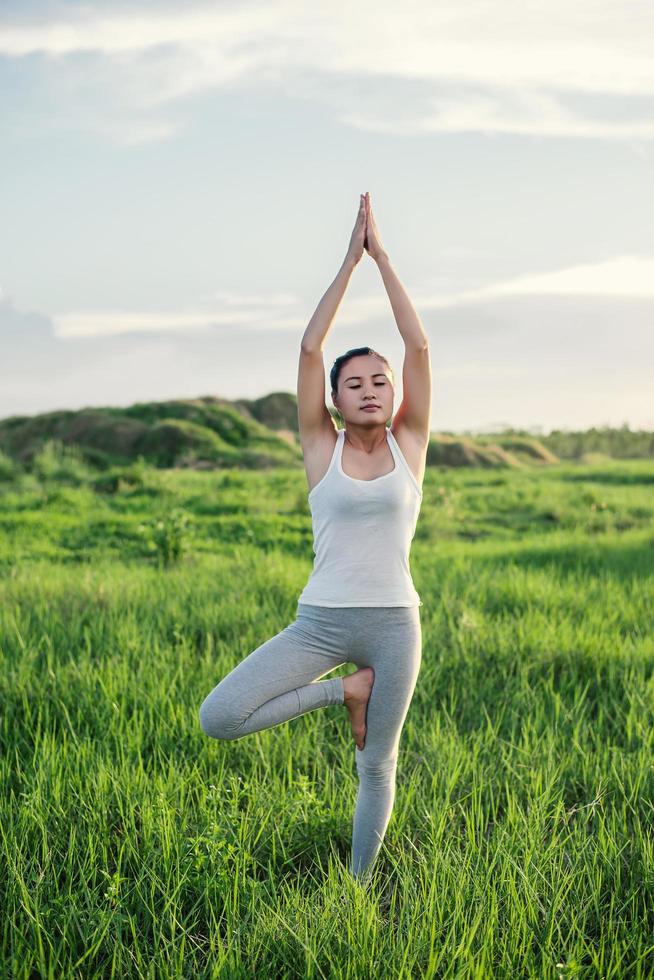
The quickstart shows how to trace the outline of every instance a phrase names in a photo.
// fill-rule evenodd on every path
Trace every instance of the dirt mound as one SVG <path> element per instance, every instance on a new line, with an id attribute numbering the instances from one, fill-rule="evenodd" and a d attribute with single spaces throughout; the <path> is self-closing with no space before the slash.
<path id="1" fill-rule="evenodd" d="M 438 465 L 454 467 L 469 466 L 498 467 L 520 467 L 525 465 L 518 458 L 501 446 L 493 443 L 483 445 L 466 436 L 460 437 L 437 433 L 432 434 L 427 452 L 427 466 Z"/>

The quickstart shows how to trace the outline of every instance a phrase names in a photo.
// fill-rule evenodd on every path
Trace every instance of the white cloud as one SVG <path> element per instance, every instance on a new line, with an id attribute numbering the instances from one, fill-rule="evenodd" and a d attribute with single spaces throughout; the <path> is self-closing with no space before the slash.
<path id="1" fill-rule="evenodd" d="M 582 264 L 549 273 L 522 276 L 516 279 L 486 288 L 486 295 L 530 295 L 537 294 L 614 296 L 629 297 L 654 297 L 654 257 L 626 255 L 612 258 L 603 262 Z"/>
<path id="2" fill-rule="evenodd" d="M 229 10 L 198 6 L 171 14 L 146 9 L 107 16 L 89 7 L 67 12 L 65 20 L 5 26 L 0 35 L 0 52 L 14 57 L 41 51 L 58 56 L 88 50 L 111 54 L 152 49 L 165 45 L 221 55 L 210 72 L 208 61 L 196 75 L 197 84 L 236 77 L 224 67 L 230 63 L 245 70 L 256 64 L 310 66 L 333 72 L 394 75 L 409 78 L 454 78 L 510 87 L 520 82 L 598 92 L 653 93 L 654 71 L 650 50 L 654 14 L 650 5 L 632 0 L 587 0 L 572 6 L 563 0 L 552 0 L 545 6 L 522 4 L 518 7 L 495 0 L 470 0 L 464 7 L 453 0 L 445 0 L 436 7 L 424 1 L 399 6 L 363 0 L 354 6 L 344 0 L 333 0 L 323 14 L 297 0 L 278 0 Z"/>
<path id="3" fill-rule="evenodd" d="M 94 311 L 77 311 L 53 315 L 56 336 L 61 339 L 115 334 L 138 331 L 172 331 L 207 330 L 218 327 L 242 324 L 245 329 L 268 330 L 301 330 L 308 322 L 307 311 L 301 308 L 299 298 L 283 293 L 270 296 L 247 296 L 227 290 L 218 290 L 212 296 L 222 301 L 222 306 L 212 309 L 191 308 L 174 312 Z M 509 297 L 552 296 L 643 299 L 654 298 L 654 257 L 626 255 L 595 263 L 588 263 L 548 272 L 525 275 L 460 292 L 419 295 L 410 290 L 415 307 L 420 311 L 479 303 L 489 304 L 494 300 Z M 338 309 L 338 323 L 343 326 L 355 326 L 388 314 L 388 297 L 383 293 L 349 297 Z"/>
<path id="4" fill-rule="evenodd" d="M 654 96 L 654 60 L 650 55 L 654 24 L 654 8 L 641 0 L 551 0 L 547 3 L 508 4 L 500 0 L 444 0 L 436 6 L 423 0 L 398 6 L 365 0 L 353 5 L 345 0 L 333 0 L 323 9 L 294 0 L 273 0 L 265 4 L 248 4 L 229 9 L 206 6 L 183 7 L 175 13 L 137 8 L 106 14 L 88 5 L 64 12 L 49 21 L 11 23 L 0 29 L 0 53 L 10 57 L 47 54 L 56 75 L 67 73 L 74 86 L 85 87 L 95 71 L 113 74 L 117 99 L 136 110 L 166 106 L 175 99 L 217 89 L 283 86 L 291 97 L 327 101 L 346 125 L 383 132 L 481 132 L 610 139 L 653 140 L 654 124 L 649 107 L 634 105 L 641 117 L 623 108 L 623 118 L 597 118 L 590 107 L 569 104 L 571 97 Z M 395 111 L 389 106 L 381 86 L 368 105 L 354 98 L 360 85 L 372 79 L 386 83 L 422 84 L 426 88 L 420 101 L 407 100 Z M 159 121 L 144 138 L 168 138 L 172 129 Z M 81 52 L 97 53 L 98 67 L 67 58 Z M 130 142 L 129 120 L 125 142 Z"/>
<path id="5" fill-rule="evenodd" d="M 203 330 L 209 330 L 222 326 L 228 327 L 242 324 L 245 328 L 262 330 L 299 329 L 306 325 L 306 316 L 283 310 L 283 304 L 277 305 L 264 298 L 255 298 L 240 305 L 232 301 L 225 304 L 226 308 L 210 310 L 193 308 L 172 312 L 157 312 L 116 310 L 98 311 L 78 311 L 56 314 L 52 317 L 56 336 L 60 339 L 112 335 L 120 333 Z"/>
<path id="6" fill-rule="evenodd" d="M 151 9 L 126 11 L 108 16 L 96 9 L 87 6 L 77 10 L 69 10 L 51 22 L 40 20 L 3 26 L 0 36 L 0 52 L 15 57 L 42 51 L 57 56 L 88 50 L 109 53 L 144 50 L 162 45 L 179 45 L 203 42 L 212 36 L 216 39 L 243 35 L 253 19 L 252 11 L 244 6 L 240 10 L 224 11 L 198 6 L 194 9 L 187 8 L 172 15 Z M 274 24 L 276 17 L 273 12 L 284 6 L 271 4 L 256 10 L 256 20 L 260 28 Z"/>
<path id="7" fill-rule="evenodd" d="M 517 89 L 513 92 L 491 91 L 470 94 L 466 92 L 444 96 L 438 95 L 428 101 L 434 104 L 411 116 L 398 111 L 397 115 L 384 110 L 383 104 L 373 111 L 347 110 L 339 114 L 341 121 L 355 128 L 382 133 L 408 134 L 435 132 L 482 132 L 488 135 L 499 133 L 548 137 L 600 138 L 612 140 L 648 140 L 654 138 L 654 124 L 651 115 L 641 121 L 585 118 L 579 111 L 574 111 L 564 104 L 564 93 Z"/>
<path id="8" fill-rule="evenodd" d="M 483 286 L 478 289 L 454 293 L 423 296 L 416 304 L 422 309 L 461 305 L 478 302 L 486 302 L 503 297 L 547 295 L 554 296 L 582 296 L 635 298 L 654 298 L 654 256 L 623 255 L 600 262 L 582 264 L 550 272 L 530 274 Z"/>

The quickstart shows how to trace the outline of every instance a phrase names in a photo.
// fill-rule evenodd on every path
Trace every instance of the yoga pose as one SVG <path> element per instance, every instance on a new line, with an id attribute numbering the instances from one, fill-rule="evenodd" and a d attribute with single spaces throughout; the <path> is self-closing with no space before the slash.
<path id="1" fill-rule="evenodd" d="M 321 300 L 302 337 L 297 388 L 299 432 L 309 488 L 308 499 L 312 515 L 315 558 L 311 575 L 299 598 L 296 620 L 258 647 L 218 683 L 200 706 L 200 721 L 205 734 L 218 739 L 237 739 L 328 705 L 344 705 L 349 713 L 359 784 L 353 826 L 350 872 L 357 878 L 367 877 L 380 849 L 393 808 L 399 741 L 421 664 L 422 639 L 419 609 L 421 602 L 410 573 L 409 554 L 420 508 L 430 424 L 431 374 L 428 339 L 384 249 L 368 195 L 362 195 L 358 214 L 342 268 Z M 402 403 L 393 419 L 394 377 L 387 359 L 369 347 L 353 348 L 337 358 L 330 372 L 332 402 L 344 425 L 338 429 L 325 403 L 324 341 L 353 271 L 366 249 L 378 265 L 405 348 Z M 329 672 L 348 662 L 360 668 L 345 677 L 324 678 Z"/>

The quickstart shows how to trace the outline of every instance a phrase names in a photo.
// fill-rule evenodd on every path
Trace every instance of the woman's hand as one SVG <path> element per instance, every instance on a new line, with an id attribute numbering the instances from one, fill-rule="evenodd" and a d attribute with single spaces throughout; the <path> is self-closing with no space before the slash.
<path id="1" fill-rule="evenodd" d="M 347 257 L 357 264 L 362 257 L 364 248 L 364 243 L 366 228 L 366 215 L 364 195 L 360 195 L 360 206 L 348 249 Z"/>
<path id="2" fill-rule="evenodd" d="M 372 210 L 369 191 L 365 193 L 364 200 L 366 215 L 366 233 L 364 245 L 370 256 L 376 261 L 383 257 L 389 257 L 381 241 L 379 232 Z"/>

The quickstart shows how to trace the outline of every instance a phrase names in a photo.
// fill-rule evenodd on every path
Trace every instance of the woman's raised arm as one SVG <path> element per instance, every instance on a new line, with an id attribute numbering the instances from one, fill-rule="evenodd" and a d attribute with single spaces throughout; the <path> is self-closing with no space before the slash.
<path id="1" fill-rule="evenodd" d="M 363 255 L 366 224 L 366 217 L 364 195 L 360 195 L 360 205 L 346 256 L 337 275 L 322 297 L 302 337 L 301 346 L 302 351 L 311 351 L 322 350 L 326 337 L 346 289 L 353 271 Z"/>
<path id="2" fill-rule="evenodd" d="M 431 407 L 431 369 L 428 339 L 417 313 L 404 287 L 392 266 L 387 252 L 382 244 L 370 201 L 370 197 L 367 193 L 365 197 L 366 215 L 366 248 L 378 265 L 391 305 L 397 326 L 405 345 L 405 353 L 403 369 L 403 400 L 395 416 L 395 425 L 403 425 L 426 443 L 429 439 Z"/>
<path id="3" fill-rule="evenodd" d="M 408 295 L 392 266 L 387 252 L 381 243 L 379 232 L 372 210 L 369 192 L 365 196 L 367 224 L 366 248 L 377 264 L 387 291 L 397 326 L 407 349 L 421 349 L 428 346 L 428 338 Z"/>
<path id="4" fill-rule="evenodd" d="M 359 209 L 346 256 L 337 275 L 321 299 L 302 337 L 297 382 L 298 416 L 300 440 L 311 439 L 320 434 L 323 426 L 326 422 L 333 426 L 333 420 L 325 402 L 325 370 L 322 352 L 325 340 L 348 284 L 353 271 L 363 255 L 366 223 L 364 196 L 360 195 Z"/>

